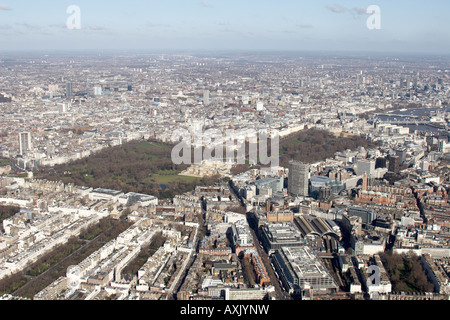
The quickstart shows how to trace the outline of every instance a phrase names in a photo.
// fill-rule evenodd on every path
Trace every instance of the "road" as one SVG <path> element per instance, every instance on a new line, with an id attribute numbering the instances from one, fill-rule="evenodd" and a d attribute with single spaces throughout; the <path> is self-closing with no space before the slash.
<path id="1" fill-rule="evenodd" d="M 247 213 L 247 221 L 248 221 L 255 246 L 260 256 L 267 271 L 272 284 L 275 288 L 275 298 L 278 300 L 291 300 L 290 295 L 282 288 L 276 275 L 271 265 L 269 256 L 268 255 L 261 245 L 256 233 L 255 230 L 257 226 L 254 226 L 250 220 Z M 229 184 L 229 188 L 231 192 L 241 204 L 241 206 L 245 208 L 245 207 L 241 198 L 234 190 Z"/>
<path id="2" fill-rule="evenodd" d="M 252 238 L 253 236 L 255 246 L 259 254 L 266 269 L 272 284 L 275 288 L 275 298 L 278 300 L 291 300 L 290 295 L 281 287 L 278 279 L 271 265 L 269 256 L 265 251 L 260 244 L 257 236 L 254 230 L 251 227 Z"/>

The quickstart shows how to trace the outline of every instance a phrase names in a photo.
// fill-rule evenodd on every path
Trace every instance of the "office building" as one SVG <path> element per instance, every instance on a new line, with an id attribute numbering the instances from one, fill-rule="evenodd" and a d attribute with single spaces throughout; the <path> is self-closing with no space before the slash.
<path id="1" fill-rule="evenodd" d="M 100 86 L 96 86 L 95 88 L 94 86 L 94 95 L 97 96 L 102 95 L 102 88 Z"/>
<path id="2" fill-rule="evenodd" d="M 380 168 L 386 168 L 387 166 L 387 159 L 384 157 L 379 157 L 376 159 L 375 168 L 375 169 Z"/>
<path id="3" fill-rule="evenodd" d="M 362 175 L 365 173 L 370 177 L 374 174 L 375 170 L 375 164 L 376 164 L 375 160 L 371 159 L 363 159 L 365 160 L 361 160 L 357 161 L 356 170 L 356 174 L 358 175 Z"/>
<path id="4" fill-rule="evenodd" d="M 29 132 L 21 132 L 19 135 L 19 154 L 22 155 L 26 154 L 26 153 L 31 151 L 32 147 L 31 137 L 31 133 Z"/>
<path id="5" fill-rule="evenodd" d="M 72 83 L 70 82 L 69 81 L 66 85 L 66 96 L 67 98 L 71 98 L 73 96 L 72 87 Z"/>
<path id="6" fill-rule="evenodd" d="M 329 187 L 332 194 L 339 194 L 341 191 L 345 189 L 345 187 L 342 182 L 337 179 L 334 179 L 323 176 L 314 176 L 309 179 L 310 181 L 309 195 L 315 198 L 317 198 L 319 194 L 320 189 L 325 187 Z"/>
<path id="7" fill-rule="evenodd" d="M 303 245 L 304 246 L 290 247 L 283 247 L 279 250 L 277 250 L 273 256 L 273 263 L 283 285 L 288 292 L 292 294 L 301 294 L 304 290 L 311 289 L 317 292 L 323 291 L 334 292 L 338 288 L 333 279 L 321 261 L 312 251 L 310 247 Z"/>
<path id="8" fill-rule="evenodd" d="M 391 172 L 398 173 L 400 170 L 400 157 L 398 156 L 390 156 L 389 159 L 389 163 L 388 170 Z"/>
<path id="9" fill-rule="evenodd" d="M 363 224 L 370 224 L 375 220 L 377 216 L 376 212 L 372 209 L 368 209 L 360 207 L 358 207 L 352 206 L 348 208 L 348 215 L 351 216 L 357 216 L 361 218 Z"/>
<path id="10" fill-rule="evenodd" d="M 67 104 L 65 103 L 58 103 L 58 112 L 61 114 L 63 114 L 67 112 L 68 111 Z"/>
<path id="11" fill-rule="evenodd" d="M 258 194 L 261 194 L 261 189 L 266 188 L 266 189 L 270 189 L 272 190 L 272 194 L 277 192 L 281 192 L 283 190 L 284 180 L 283 176 L 279 176 L 281 177 L 273 178 L 275 177 L 270 177 L 264 178 L 257 180 L 253 183 L 256 187 Z"/>
<path id="12" fill-rule="evenodd" d="M 309 166 L 310 165 L 295 161 L 289 161 L 288 188 L 288 192 L 295 195 L 304 196 L 308 196 L 309 192 Z"/>
<path id="13" fill-rule="evenodd" d="M 304 241 L 300 232 L 293 222 L 288 221 L 284 222 L 273 222 L 268 224 L 261 227 L 261 241 L 265 250 L 270 254 L 277 250 L 281 249 L 282 247 L 287 246 L 291 247 L 303 245 Z"/>
<path id="14" fill-rule="evenodd" d="M 320 187 L 318 194 L 318 199 L 321 201 L 326 201 L 330 200 L 331 196 L 331 188 L 328 186 L 322 186 L 324 187 Z"/>
<path id="15" fill-rule="evenodd" d="M 396 152 L 396 157 L 397 155 L 400 159 L 400 164 L 403 164 L 406 160 L 406 153 L 407 153 L 406 149 L 402 148 L 404 149 L 397 149 Z"/>
<path id="16" fill-rule="evenodd" d="M 303 88 L 304 86 L 304 82 L 301 78 L 299 81 L 299 88 Z"/>
<path id="17" fill-rule="evenodd" d="M 209 90 L 203 90 L 203 104 L 204 106 L 208 106 L 210 103 L 210 94 Z"/>

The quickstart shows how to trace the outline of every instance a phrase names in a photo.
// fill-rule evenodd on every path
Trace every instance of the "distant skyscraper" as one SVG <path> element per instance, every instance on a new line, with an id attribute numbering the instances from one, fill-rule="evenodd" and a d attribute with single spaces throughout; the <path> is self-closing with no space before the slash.
<path id="1" fill-rule="evenodd" d="M 357 175 L 361 175 L 365 173 L 369 176 L 371 176 L 374 174 L 375 170 L 375 160 L 371 159 L 365 159 L 357 161 L 356 172 Z"/>
<path id="2" fill-rule="evenodd" d="M 388 170 L 391 172 L 398 173 L 400 170 L 400 157 L 398 156 L 390 156 L 389 159 L 389 165 Z"/>
<path id="3" fill-rule="evenodd" d="M 19 134 L 19 154 L 22 155 L 32 150 L 31 133 L 29 132 L 22 132 L 20 133 Z"/>
<path id="4" fill-rule="evenodd" d="M 132 85 L 128 85 L 127 89 L 128 91 L 132 91 Z"/>
<path id="5" fill-rule="evenodd" d="M 308 196 L 309 192 L 309 165 L 296 161 L 290 161 L 289 164 L 288 187 L 288 192 L 295 195 L 304 196 Z"/>
<path id="6" fill-rule="evenodd" d="M 210 104 L 210 94 L 209 90 L 203 90 L 203 105 L 207 106 L 208 105 Z"/>
<path id="7" fill-rule="evenodd" d="M 380 157 L 376 159 L 375 169 L 376 168 L 386 168 L 387 164 L 387 159 L 384 157 Z"/>
<path id="8" fill-rule="evenodd" d="M 348 215 L 351 216 L 358 216 L 362 218 L 362 223 L 365 224 L 371 224 L 373 220 L 375 220 L 377 216 L 376 211 L 372 209 L 368 209 L 360 207 L 349 207 L 348 210 Z"/>
<path id="9" fill-rule="evenodd" d="M 299 80 L 299 88 L 303 88 L 304 86 L 304 81 L 303 80 Z"/>
<path id="10" fill-rule="evenodd" d="M 49 92 L 56 93 L 58 90 L 58 85 L 54 84 L 50 84 L 49 87 Z"/>
<path id="11" fill-rule="evenodd" d="M 61 115 L 62 114 L 67 112 L 67 104 L 65 103 L 58 103 L 58 111 Z"/>
<path id="12" fill-rule="evenodd" d="M 399 149 L 395 150 L 396 154 L 400 159 L 400 164 L 403 164 L 406 160 L 406 149 Z"/>
<path id="13" fill-rule="evenodd" d="M 331 188 L 328 186 L 322 186 L 321 188 L 320 186 L 318 198 L 321 201 L 328 201 L 331 197 Z"/>
<path id="14" fill-rule="evenodd" d="M 96 86 L 95 88 L 94 86 L 94 95 L 97 96 L 102 95 L 102 88 L 100 86 Z"/>
<path id="15" fill-rule="evenodd" d="M 69 81 L 66 85 L 66 96 L 67 98 L 71 98 L 72 96 L 72 83 L 70 82 Z"/>

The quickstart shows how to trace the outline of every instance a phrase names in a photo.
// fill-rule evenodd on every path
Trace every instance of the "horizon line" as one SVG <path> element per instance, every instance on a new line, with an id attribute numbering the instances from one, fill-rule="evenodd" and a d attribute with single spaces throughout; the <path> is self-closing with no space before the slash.
<path id="1" fill-rule="evenodd" d="M 371 55 L 378 56 L 382 55 L 387 56 L 431 56 L 450 57 L 450 52 L 422 52 L 400 51 L 380 51 L 350 50 L 309 49 L 74 49 L 0 49 L 0 54 L 44 54 L 48 55 L 65 54 L 65 55 L 72 54 L 78 55 L 83 54 L 170 54 L 256 54 L 260 54 L 267 55 L 272 54 L 276 55 L 283 54 L 304 54 L 351 55 Z"/>

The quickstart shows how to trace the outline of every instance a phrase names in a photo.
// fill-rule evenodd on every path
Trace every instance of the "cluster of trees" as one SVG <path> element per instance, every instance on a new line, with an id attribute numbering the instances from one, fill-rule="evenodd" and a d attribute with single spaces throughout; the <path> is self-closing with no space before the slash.
<path id="1" fill-rule="evenodd" d="M 20 207 L 19 206 L 9 205 L 0 205 L 0 222 L 11 217 L 20 211 Z"/>
<path id="2" fill-rule="evenodd" d="M 79 249 L 82 245 L 82 241 L 72 236 L 67 243 L 59 245 L 53 250 L 40 258 L 26 269 L 24 271 L 18 272 L 1 280 L 0 283 L 0 294 L 10 294 L 14 293 L 16 295 L 26 297 L 31 299 L 36 294 L 60 276 L 63 275 L 68 266 L 68 265 L 57 267 L 60 261 Z"/>
<path id="3" fill-rule="evenodd" d="M 250 256 L 243 256 L 242 260 L 241 262 L 244 276 L 248 283 L 252 286 L 256 284 L 257 284 L 257 276 L 254 269 L 252 261 Z"/>
<path id="4" fill-rule="evenodd" d="M 168 238 L 161 233 L 163 232 L 159 232 L 154 235 L 150 244 L 142 248 L 140 252 L 136 258 L 129 262 L 127 266 L 121 271 L 123 276 L 132 278 L 136 275 L 138 271 L 147 261 L 164 243 Z"/>
<path id="5" fill-rule="evenodd" d="M 87 228 L 82 230 L 79 236 L 80 239 L 85 240 L 91 240 L 95 238 L 100 235 L 103 235 L 109 238 L 114 234 L 119 234 L 132 224 L 124 219 L 113 219 L 109 217 L 106 217 L 101 219 L 98 223 Z"/>
<path id="6" fill-rule="evenodd" d="M 3 220 L 7 219 L 13 216 L 20 211 L 20 207 L 16 206 L 0 205 L 0 231 L 3 232 L 4 232 L 3 227 Z"/>
<path id="7" fill-rule="evenodd" d="M 10 98 L 8 98 L 4 96 L 0 93 L 0 103 L 10 102 L 13 100 Z"/>
<path id="8" fill-rule="evenodd" d="M 403 291 L 408 292 L 433 292 L 434 286 L 428 280 L 419 258 L 415 253 L 411 252 L 407 254 L 398 254 L 389 252 L 385 252 L 380 255 L 380 257 L 388 273 L 394 291 L 399 292 Z"/>
<path id="9" fill-rule="evenodd" d="M 0 280 L 0 296 L 4 295 L 5 294 L 11 294 L 19 288 L 26 284 L 28 281 L 26 277 L 24 276 L 23 272 L 18 272 L 11 275 Z"/>
<path id="10" fill-rule="evenodd" d="M 71 237 L 67 243 L 58 246 L 53 250 L 40 258 L 23 272 L 19 272 L 3 279 L 0 282 L 0 293 L 13 293 L 16 295 L 32 299 L 36 294 L 50 284 L 55 280 L 66 273 L 68 267 L 79 263 L 84 259 L 97 250 L 107 242 L 115 238 L 132 224 L 124 219 L 114 219 L 106 217 L 102 219 L 96 224 L 82 231 L 80 237 Z"/>
<path id="11" fill-rule="evenodd" d="M 251 168 L 249 164 L 234 164 L 230 171 L 231 174 L 236 175 L 247 171 Z"/>
<path id="12" fill-rule="evenodd" d="M 39 259 L 26 271 L 26 275 L 35 277 L 41 274 L 46 271 L 51 267 L 80 248 L 83 244 L 83 242 L 75 237 L 71 237 L 67 243 L 59 245 L 56 249 L 45 255 Z"/>
<path id="13" fill-rule="evenodd" d="M 175 165 L 171 159 L 172 145 L 160 143 L 155 141 L 132 141 L 121 145 L 108 148 L 85 158 L 74 161 L 68 164 L 60 165 L 50 168 L 42 168 L 34 174 L 38 178 L 59 181 L 97 188 L 101 187 L 128 192 L 135 192 L 155 195 L 159 198 L 169 198 L 175 195 L 190 191 L 199 185 L 212 184 L 218 181 L 217 176 L 190 181 L 176 176 L 168 186 L 157 181 L 149 182 L 149 178 L 162 172 L 171 172 L 174 176 L 187 168 L 187 164 Z"/>
<path id="14" fill-rule="evenodd" d="M 327 131 L 312 128 L 298 132 L 280 140 L 280 165 L 288 168 L 288 161 L 293 160 L 302 161 L 308 163 L 324 160 L 329 157 L 333 157 L 336 152 L 348 150 L 346 149 L 354 150 L 360 147 L 368 148 L 376 145 L 359 135 L 347 136 L 342 135 L 336 136 Z"/>

